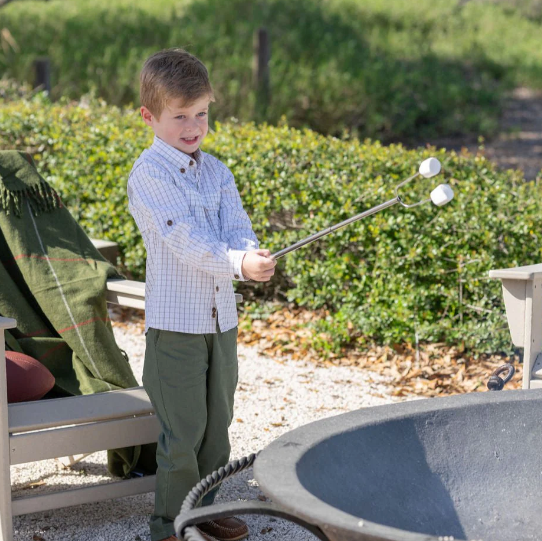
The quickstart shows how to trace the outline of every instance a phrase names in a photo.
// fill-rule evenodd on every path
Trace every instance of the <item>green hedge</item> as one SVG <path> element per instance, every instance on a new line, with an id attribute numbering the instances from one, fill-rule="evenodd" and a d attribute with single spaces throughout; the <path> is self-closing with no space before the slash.
<path id="1" fill-rule="evenodd" d="M 329 309 L 331 316 L 318 325 L 333 336 L 333 344 L 323 342 L 320 347 L 335 347 L 339 342 L 375 339 L 386 343 L 413 341 L 417 331 L 420 340 L 462 343 L 480 352 L 509 348 L 510 342 L 504 318 L 499 283 L 488 280 L 488 270 L 540 262 L 542 255 L 540 216 L 541 193 L 539 183 L 525 183 L 520 172 L 499 172 L 483 157 L 431 149 L 412 151 L 399 146 L 321 136 L 309 130 L 301 131 L 284 125 L 273 127 L 231 123 L 221 126 L 205 142 L 204 149 L 221 158 L 233 171 L 243 200 L 262 245 L 276 251 L 307 235 L 390 198 L 397 181 L 412 173 L 424 158 L 435 154 L 443 164 L 443 179 L 453 185 L 457 198 L 442 209 L 427 204 L 409 211 L 397 205 L 339 231 L 280 260 L 273 284 L 255 288 L 264 298 L 276 293 L 278 284 L 282 295 L 304 306 Z M 58 189 L 71 212 L 91 235 L 119 242 L 125 267 L 136 277 L 143 277 L 145 256 L 141 238 L 127 210 L 126 181 L 133 162 L 152 137 L 134 110 L 115 108 L 93 100 L 81 105 L 61 103 L 52 104 L 38 95 L 33 100 L 4 103 L 0 110 L 0 148 L 30 149 L 44 175 Z M 407 190 L 405 195 L 411 202 L 424 195 L 437 181 L 422 181 Z"/>
<path id="2" fill-rule="evenodd" d="M 91 90 L 112 104 L 138 103 L 138 74 L 144 59 L 157 49 L 180 45 L 199 55 L 208 66 L 219 98 L 215 118 L 222 122 L 233 116 L 242 121 L 262 119 L 276 124 L 284 114 L 291 126 L 304 127 L 339 136 L 344 129 L 382 140 L 408 139 L 418 141 L 431 137 L 461 133 L 490 134 L 497 128 L 501 93 L 515 84 L 542 87 L 541 24 L 493 2 L 463 2 L 448 0 L 325 0 L 152 0 L 55 0 L 14 2 L 2 9 L 2 27 L 9 29 L 18 46 L 4 39 L 0 48 L 0 74 L 32 82 L 34 58 L 46 55 L 52 59 L 53 97 L 65 96 L 77 99 Z M 252 33 L 260 26 L 268 27 L 271 38 L 271 105 L 265 114 L 256 111 L 252 80 Z"/>

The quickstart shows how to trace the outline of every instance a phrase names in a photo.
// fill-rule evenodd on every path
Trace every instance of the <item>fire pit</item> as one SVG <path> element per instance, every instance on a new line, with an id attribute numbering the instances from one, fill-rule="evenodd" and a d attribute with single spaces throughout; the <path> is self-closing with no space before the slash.
<path id="1" fill-rule="evenodd" d="M 542 389 L 516 391 L 476 393 L 368 408 L 318 421 L 298 428 L 277 439 L 260 453 L 254 463 L 254 473 L 263 491 L 274 502 L 233 502 L 196 509 L 202 495 L 222 480 L 251 465 L 255 455 L 234 462 L 209 477 L 192 490 L 175 522 L 178 535 L 185 539 L 198 541 L 202 538 L 189 526 L 207 520 L 236 514 L 263 513 L 287 518 L 308 528 L 320 539 L 326 541 L 449 541 L 453 540 L 486 541 L 524 541 L 542 539 L 542 515 L 539 501 L 542 488 L 542 425 L 540 412 L 542 408 Z"/>
<path id="2" fill-rule="evenodd" d="M 542 492 L 542 428 L 541 424 L 542 390 L 495 392 L 487 392 L 383 406 L 360 410 L 316 422 L 287 433 L 269 445 L 258 457 L 254 466 L 255 476 L 265 494 L 286 511 L 318 526 L 331 541 L 391 540 L 416 541 L 435 539 L 446 540 L 519 541 L 541 539 L 542 515 L 539 499 Z"/>

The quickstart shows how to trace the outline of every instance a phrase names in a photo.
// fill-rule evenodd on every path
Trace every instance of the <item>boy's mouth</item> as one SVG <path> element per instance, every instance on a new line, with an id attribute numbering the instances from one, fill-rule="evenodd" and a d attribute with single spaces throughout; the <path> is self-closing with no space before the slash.
<path id="1" fill-rule="evenodd" d="M 184 144 L 191 145 L 196 144 L 199 140 L 199 136 L 194 136 L 196 137 L 188 138 L 181 138 L 181 140 Z"/>

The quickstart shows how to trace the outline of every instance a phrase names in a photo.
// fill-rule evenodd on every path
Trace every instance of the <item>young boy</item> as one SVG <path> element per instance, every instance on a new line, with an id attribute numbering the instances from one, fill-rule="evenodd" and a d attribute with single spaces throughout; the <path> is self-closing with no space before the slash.
<path id="1" fill-rule="evenodd" d="M 141 117 L 155 134 L 153 143 L 135 162 L 128 181 L 129 208 L 141 232 L 147 252 L 146 275 L 146 348 L 143 382 L 161 424 L 157 453 L 157 476 L 154 514 L 150 520 L 151 541 L 175 540 L 173 523 L 189 490 L 201 479 L 228 462 L 230 450 L 228 431 L 232 418 L 234 393 L 237 382 L 237 314 L 232 280 L 270 281 L 276 263 L 268 250 L 260 250 L 231 173 L 225 165 L 199 148 L 208 131 L 208 108 L 214 99 L 206 68 L 197 58 L 181 49 L 168 49 L 152 55 L 144 64 L 140 78 Z M 233 517 L 199 525 L 206 539 L 236 540 L 248 537 L 248 529 L 241 520 Z M 209 494 L 202 504 L 211 504 L 215 494 Z"/>

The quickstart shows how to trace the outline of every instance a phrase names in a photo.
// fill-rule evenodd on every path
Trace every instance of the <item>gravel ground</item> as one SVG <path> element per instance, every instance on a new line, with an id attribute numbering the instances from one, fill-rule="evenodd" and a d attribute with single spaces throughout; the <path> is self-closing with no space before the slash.
<path id="1" fill-rule="evenodd" d="M 275 360 L 259 355 L 254 347 L 239 346 L 239 379 L 233 423 L 231 428 L 232 458 L 238 458 L 260 450 L 283 433 L 312 421 L 360 408 L 393 402 L 391 383 L 375 373 L 343 367 L 320 367 L 307 363 L 289 360 Z M 111 541 L 147 541 L 149 537 L 147 521 L 153 507 L 153 494 L 141 495 L 18 517 L 14 519 L 14 541 Z M 106 468 L 106 452 L 91 455 L 70 469 L 65 469 L 56 459 L 11 467 L 12 481 L 16 495 L 21 496 L 30 493 L 43 493 L 67 486 L 73 487 L 111 481 Z M 308 541 L 317 539 L 300 527 L 286 521 L 266 517 L 247 516 L 252 541 L 272 541 L 277 540 Z M 250 469 L 224 483 L 217 501 L 251 500 L 264 498 Z M 126 350 L 137 379 L 141 382 L 144 348 L 144 338 L 137 330 L 115 325 L 115 334 L 120 347 Z"/>

